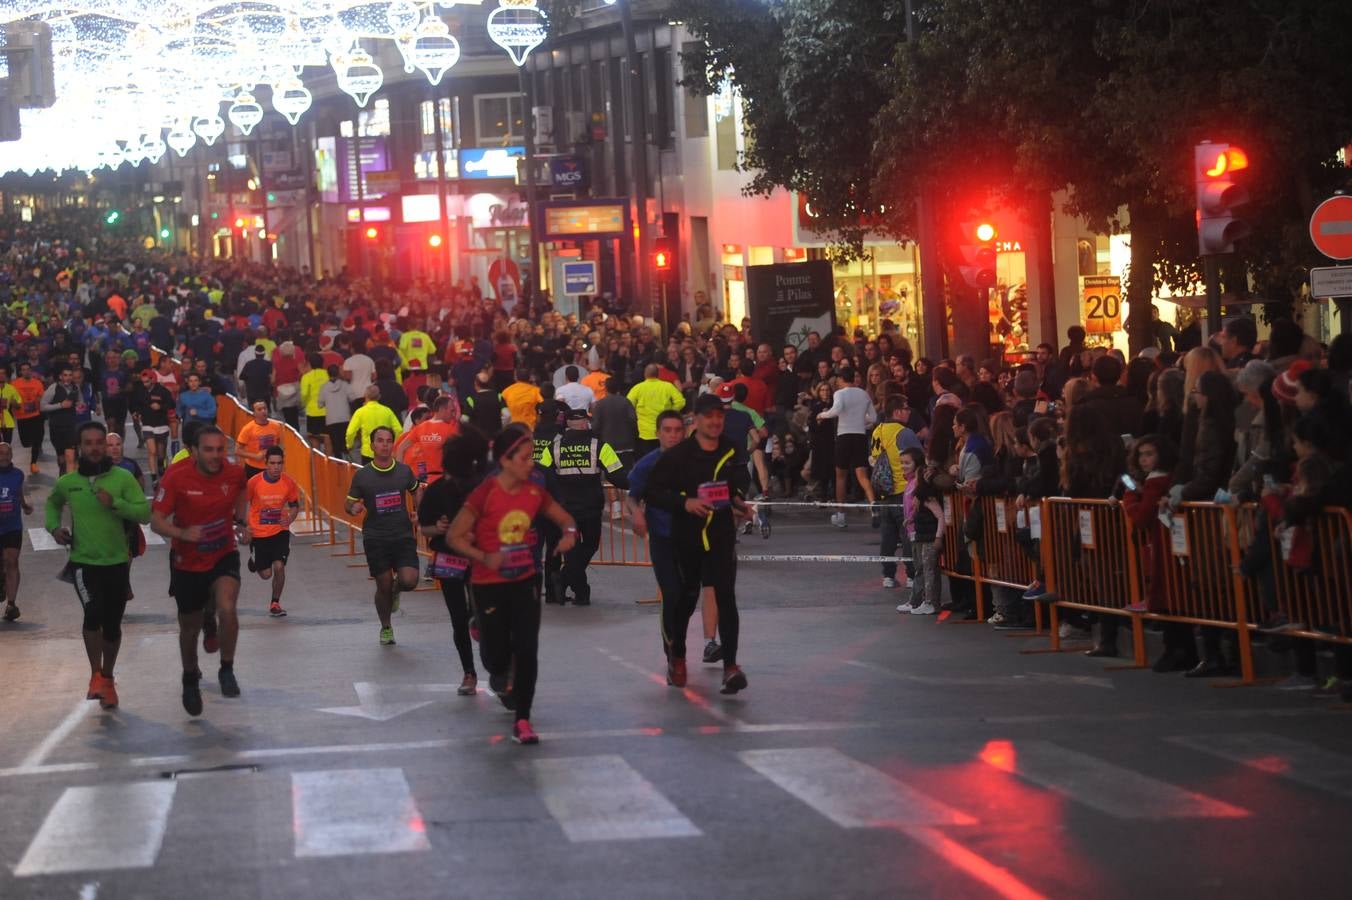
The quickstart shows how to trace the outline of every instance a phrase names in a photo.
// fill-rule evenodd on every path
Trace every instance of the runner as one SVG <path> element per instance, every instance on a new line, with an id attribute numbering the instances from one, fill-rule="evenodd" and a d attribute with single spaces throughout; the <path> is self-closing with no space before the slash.
<path id="1" fill-rule="evenodd" d="M 29 474 L 37 474 L 44 433 L 44 418 L 40 408 L 41 399 L 45 391 L 45 386 L 41 378 L 34 375 L 31 364 L 27 362 L 19 362 L 17 369 L 18 375 L 12 383 L 22 399 L 21 407 L 15 412 L 16 428 L 22 445 L 31 450 Z"/>
<path id="2" fill-rule="evenodd" d="M 444 444 L 460 431 L 460 424 L 453 419 L 453 400 L 445 395 L 436 398 L 432 404 L 432 416 L 411 428 L 400 436 L 395 446 L 394 455 L 409 466 L 419 480 L 431 484 L 443 476 L 442 460 Z"/>
<path id="3" fill-rule="evenodd" d="M 256 399 L 251 406 L 253 418 L 242 427 L 236 439 L 236 455 L 237 463 L 243 466 L 246 479 L 251 479 L 264 471 L 266 458 L 266 451 L 269 447 L 281 445 L 283 437 L 283 424 L 269 418 L 267 402 Z"/>
<path id="4" fill-rule="evenodd" d="M 15 425 L 14 414 L 22 409 L 23 399 L 13 384 L 9 382 L 10 368 L 5 365 L 0 365 L 0 442 L 8 444 L 12 442 Z"/>
<path id="5" fill-rule="evenodd" d="M 154 371 L 148 367 L 140 371 L 139 381 L 134 387 L 131 405 L 135 422 L 139 422 L 147 454 L 149 472 L 153 482 L 158 479 L 166 466 L 169 454 L 169 415 L 174 406 L 174 400 L 168 388 L 158 383 Z"/>
<path id="6" fill-rule="evenodd" d="M 16 602 L 20 580 L 19 557 L 22 547 L 24 531 L 22 514 L 32 514 L 33 508 L 26 494 L 24 485 L 25 479 L 24 473 L 13 464 L 13 448 L 8 442 L 0 442 L 0 549 L 2 553 L 4 572 L 5 607 L 3 615 L 4 621 L 11 622 L 19 619 L 21 614 Z"/>
<path id="7" fill-rule="evenodd" d="M 57 378 L 46 389 L 40 402 L 40 409 L 47 416 L 49 433 L 57 461 L 59 474 L 64 474 L 73 467 L 75 454 L 76 414 L 75 407 L 80 396 L 72 385 L 72 374 L 68 367 L 62 366 L 57 373 Z"/>
<path id="8" fill-rule="evenodd" d="M 345 449 L 354 445 L 354 441 L 360 438 L 359 445 L 362 464 L 369 464 L 374 457 L 372 438 L 375 432 L 381 428 L 389 429 L 395 437 L 403 430 L 399 420 L 391 409 L 380 402 L 380 388 L 374 384 L 367 387 L 365 394 L 365 402 L 352 413 L 345 432 Z"/>
<path id="9" fill-rule="evenodd" d="M 445 603 L 452 622 L 454 643 L 464 672 L 458 695 L 474 695 L 477 690 L 477 673 L 474 666 L 468 586 L 469 560 L 457 554 L 448 546 L 446 537 L 452 522 L 464 504 L 465 499 L 483 479 L 487 466 L 488 443 L 477 430 L 467 428 L 463 433 L 451 438 L 442 446 L 442 468 L 447 474 L 428 487 L 418 507 L 419 524 L 433 554 L 430 570 L 439 581 Z"/>
<path id="10" fill-rule="evenodd" d="M 196 452 L 192 460 L 179 463 L 162 478 L 153 505 L 151 524 L 153 531 L 172 540 L 170 586 L 178 608 L 183 707 L 192 716 L 199 716 L 203 709 L 196 643 L 209 604 L 215 604 L 221 661 L 218 677 L 223 697 L 238 697 L 241 691 L 233 669 L 239 629 L 236 606 L 240 587 L 239 556 L 235 539 L 247 544 L 250 532 L 243 526 L 246 500 L 244 470 L 226 460 L 225 435 L 213 424 L 198 431 Z"/>
<path id="11" fill-rule="evenodd" d="M 91 422 L 81 426 L 77 436 L 79 452 L 78 469 L 60 476 L 46 502 L 46 528 L 58 543 L 69 547 L 76 592 L 84 611 L 83 636 L 91 673 L 86 699 L 98 699 L 105 710 L 119 706 L 114 673 L 121 640 L 121 624 L 130 593 L 129 576 L 130 556 L 123 523 L 144 523 L 150 518 L 149 504 L 130 474 L 107 458 L 107 432 L 103 423 Z M 71 511 L 71 527 L 62 526 L 62 512 L 68 504 Z"/>
<path id="12" fill-rule="evenodd" d="M 746 688 L 747 679 L 737 662 L 740 623 L 735 596 L 736 566 L 736 520 L 754 515 L 744 501 L 749 475 L 744 467 L 733 464 L 737 448 L 723 435 L 724 407 L 719 397 L 707 393 L 695 399 L 695 434 L 663 453 L 655 465 L 641 498 L 647 505 L 673 513 L 673 541 L 681 589 L 677 603 L 663 600 L 663 625 L 668 643 L 668 681 L 675 686 L 683 686 L 685 679 L 685 639 L 689 620 L 699 599 L 701 583 L 714 586 L 722 644 L 724 669 L 721 692 L 730 695 Z"/>
<path id="13" fill-rule="evenodd" d="M 272 617 L 283 617 L 287 615 L 280 602 L 286 579 L 286 564 L 289 558 L 291 533 L 288 529 L 299 513 L 300 488 L 292 477 L 284 472 L 284 453 L 282 447 L 274 445 L 265 450 L 266 469 L 248 481 L 246 493 L 249 507 L 250 555 L 247 565 L 249 571 L 257 573 L 262 580 L 272 582 L 269 612 Z"/>
<path id="14" fill-rule="evenodd" d="M 531 545 L 535 538 L 531 523 L 541 512 L 564 530 L 556 552 L 568 552 L 578 534 L 573 520 L 544 489 L 530 480 L 534 464 L 531 432 L 513 424 L 499 433 L 493 441 L 493 456 L 502 468 L 479 485 L 469 496 L 450 526 L 448 543 L 454 552 L 469 559 L 484 663 L 490 674 L 490 687 L 507 709 L 514 710 L 513 741 L 519 744 L 540 743 L 529 721 L 538 672 L 538 641 L 542 606 L 534 587 L 535 554 Z M 516 668 L 509 683 L 509 671 Z"/>
<path id="15" fill-rule="evenodd" d="M 634 532 L 641 538 L 647 538 L 650 558 L 660 594 L 659 599 L 662 604 L 680 604 L 682 595 L 673 539 L 671 513 L 655 506 L 648 508 L 641 499 L 653 469 L 663 453 L 679 444 L 687 436 L 682 414 L 667 409 L 658 415 L 656 425 L 659 449 L 650 452 L 636 463 L 629 475 L 629 492 L 625 501 L 629 508 Z M 661 621 L 664 652 L 669 658 L 669 681 L 674 685 L 684 685 L 686 680 L 686 665 L 683 657 L 673 666 L 670 661 L 670 646 L 663 617 Z"/>
<path id="16" fill-rule="evenodd" d="M 381 645 L 393 645 L 395 640 L 390 617 L 398 608 L 398 592 L 416 588 L 420 574 L 416 540 L 412 532 L 406 496 L 415 500 L 422 486 L 409 467 L 393 459 L 395 433 L 389 426 L 375 427 L 370 437 L 373 459 L 354 474 L 346 500 L 346 511 L 349 516 L 365 515 L 362 527 L 363 545 L 370 574 L 375 580 L 374 604 L 381 624 L 379 638 Z"/>

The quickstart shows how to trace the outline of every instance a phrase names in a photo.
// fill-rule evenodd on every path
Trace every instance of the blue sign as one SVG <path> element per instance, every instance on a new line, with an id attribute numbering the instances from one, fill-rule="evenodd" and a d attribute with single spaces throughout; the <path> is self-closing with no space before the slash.
<path id="1" fill-rule="evenodd" d="M 563 293 L 567 295 L 592 295 L 597 293 L 597 263 L 593 261 L 564 262 L 562 266 L 564 286 Z"/>
<path id="2" fill-rule="evenodd" d="M 461 179 L 515 179 L 517 175 L 517 160 L 525 156 L 525 147 L 498 147 L 494 148 L 462 148 L 459 152 Z"/>

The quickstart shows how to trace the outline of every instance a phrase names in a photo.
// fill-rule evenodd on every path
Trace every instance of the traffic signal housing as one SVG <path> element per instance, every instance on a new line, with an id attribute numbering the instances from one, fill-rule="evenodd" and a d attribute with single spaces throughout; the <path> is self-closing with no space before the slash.
<path id="1" fill-rule="evenodd" d="M 1194 176 L 1196 195 L 1196 215 L 1200 256 L 1234 253 L 1234 242 L 1248 236 L 1251 231 L 1250 225 L 1239 214 L 1238 209 L 1249 202 L 1248 190 L 1237 181 L 1248 167 L 1247 154 L 1241 148 L 1225 143 L 1214 143 L 1207 141 L 1194 146 Z"/>
<path id="2" fill-rule="evenodd" d="M 673 278 L 675 273 L 675 258 L 673 242 L 670 238 L 655 238 L 652 255 L 652 264 L 654 273 L 659 280 L 667 281 Z"/>
<path id="3" fill-rule="evenodd" d="M 996 282 L 996 252 L 994 244 L 998 232 L 993 224 L 983 221 L 965 221 L 960 224 L 960 232 L 958 248 L 960 258 L 959 273 L 965 282 L 971 287 L 983 290 L 993 287 Z"/>

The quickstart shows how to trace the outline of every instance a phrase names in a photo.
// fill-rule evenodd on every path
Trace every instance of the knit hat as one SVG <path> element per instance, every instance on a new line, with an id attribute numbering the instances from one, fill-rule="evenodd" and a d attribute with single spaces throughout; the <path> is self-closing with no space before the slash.
<path id="1" fill-rule="evenodd" d="M 1247 362 L 1236 376 L 1236 388 L 1242 392 L 1256 392 L 1267 382 L 1275 378 L 1277 374 L 1275 369 L 1268 362 L 1258 359 L 1254 359 Z"/>
<path id="2" fill-rule="evenodd" d="M 1295 360 L 1287 370 L 1277 377 L 1273 384 L 1273 394 L 1280 401 L 1287 404 L 1294 404 L 1295 397 L 1299 383 L 1299 375 L 1311 368 L 1311 364 L 1306 360 Z"/>

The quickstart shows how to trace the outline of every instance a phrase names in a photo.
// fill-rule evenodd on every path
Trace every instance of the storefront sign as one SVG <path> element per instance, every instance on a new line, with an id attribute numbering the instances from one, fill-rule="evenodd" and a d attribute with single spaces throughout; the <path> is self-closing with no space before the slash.
<path id="1" fill-rule="evenodd" d="M 758 341 L 768 342 L 777 352 L 787 343 L 801 349 L 806 345 L 808 332 L 815 331 L 824 336 L 830 334 L 835 325 L 835 304 L 832 266 L 829 261 L 818 260 L 808 262 L 747 267 L 746 272 L 746 289 L 752 329 Z"/>
<path id="2" fill-rule="evenodd" d="M 366 190 L 373 194 L 381 194 L 398 193 L 401 187 L 402 181 L 399 171 L 382 170 L 380 171 L 367 171 L 363 173 L 365 178 Z"/>
<path id="3" fill-rule="evenodd" d="M 612 238 L 621 237 L 626 233 L 629 219 L 627 202 L 623 200 L 614 200 L 591 203 L 578 203 L 570 201 L 559 201 L 543 204 L 544 239 Z"/>
<path id="4" fill-rule="evenodd" d="M 1121 280 L 1118 276 L 1088 276 L 1083 279 L 1082 301 L 1086 334 L 1108 334 L 1122 329 L 1121 309 L 1122 305 Z"/>
<path id="5" fill-rule="evenodd" d="M 525 147 L 501 147 L 497 148 L 464 148 L 459 151 L 461 177 L 465 179 L 515 179 L 517 174 L 517 159 L 525 156 Z"/>
<path id="6" fill-rule="evenodd" d="M 562 263 L 562 280 L 565 294 L 572 296 L 583 295 L 592 295 L 596 293 L 598 280 L 597 265 L 596 261 L 574 261 Z"/>
<path id="7" fill-rule="evenodd" d="M 498 229 L 524 227 L 528 222 L 526 205 L 515 198 L 484 193 L 471 196 L 466 203 L 466 209 L 473 228 L 494 228 Z"/>

